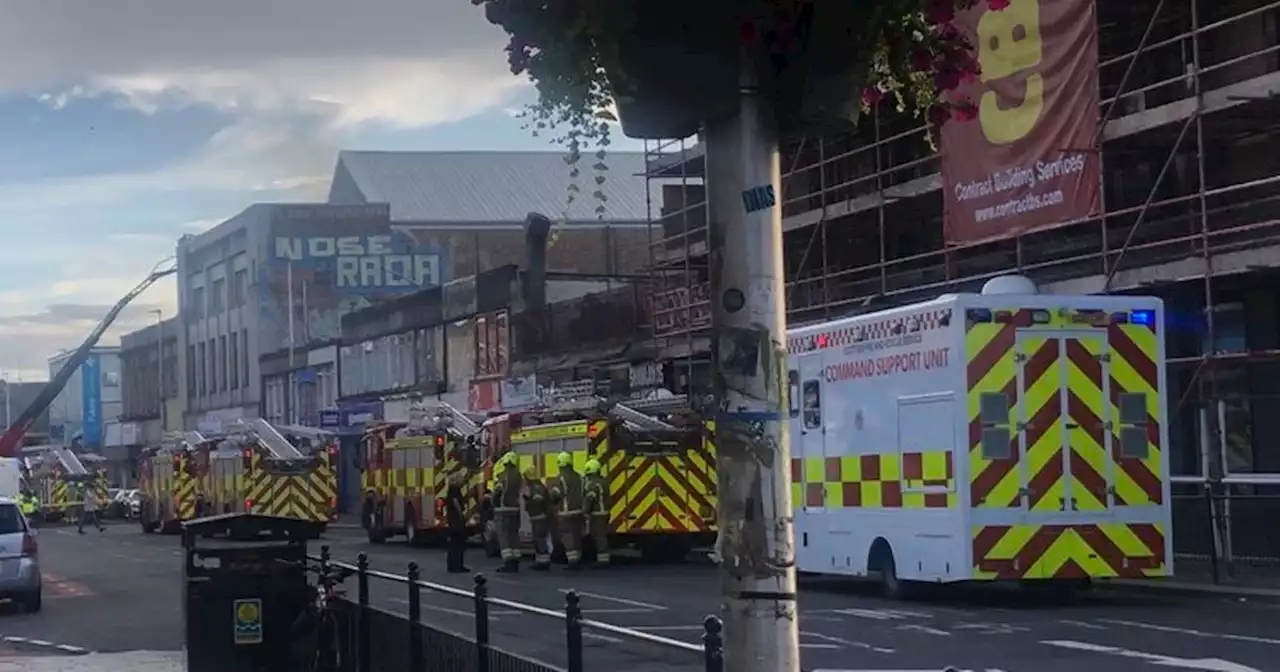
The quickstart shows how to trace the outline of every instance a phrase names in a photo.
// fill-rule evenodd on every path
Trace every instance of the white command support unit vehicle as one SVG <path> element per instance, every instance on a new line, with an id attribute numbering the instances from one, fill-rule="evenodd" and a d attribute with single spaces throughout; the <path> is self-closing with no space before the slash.
<path id="1" fill-rule="evenodd" d="M 1069 585 L 1093 578 L 1168 576 L 1173 572 L 1162 301 L 1151 297 L 1040 294 L 1029 280 L 1013 275 L 990 280 L 980 294 L 956 294 L 923 303 L 792 330 L 788 338 L 791 398 L 792 485 L 799 571 L 856 576 L 878 575 L 889 594 L 898 594 L 909 581 L 944 583 L 981 580 L 1074 580 Z"/>

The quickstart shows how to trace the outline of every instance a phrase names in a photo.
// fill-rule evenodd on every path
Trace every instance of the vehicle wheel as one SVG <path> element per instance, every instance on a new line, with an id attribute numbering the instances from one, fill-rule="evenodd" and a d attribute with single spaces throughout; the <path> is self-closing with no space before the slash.
<path id="1" fill-rule="evenodd" d="M 879 571 L 879 580 L 882 597 L 893 600 L 902 600 L 910 598 L 912 583 L 899 578 L 896 571 L 896 563 L 892 551 L 886 544 L 879 549 L 879 553 L 873 552 L 873 557 L 877 556 L 873 567 Z"/>
<path id="2" fill-rule="evenodd" d="M 487 522 L 484 527 L 482 539 L 484 552 L 487 557 L 493 558 L 497 558 L 501 557 L 501 549 L 497 539 L 497 534 L 493 522 Z"/>
<path id="3" fill-rule="evenodd" d="M 24 610 L 29 613 L 35 613 L 40 611 L 42 607 L 42 590 L 38 589 L 32 594 L 24 596 L 21 600 L 21 605 Z"/>
<path id="4" fill-rule="evenodd" d="M 381 544 L 385 542 L 388 536 L 386 532 L 383 528 L 383 519 L 381 514 L 376 507 L 370 509 L 365 519 L 365 525 L 368 541 L 374 544 Z"/>
<path id="5" fill-rule="evenodd" d="M 404 528 L 404 533 L 406 540 L 406 544 L 411 547 L 419 545 L 422 541 L 416 527 L 416 518 L 412 505 L 406 505 L 404 512 L 405 525 Z"/>

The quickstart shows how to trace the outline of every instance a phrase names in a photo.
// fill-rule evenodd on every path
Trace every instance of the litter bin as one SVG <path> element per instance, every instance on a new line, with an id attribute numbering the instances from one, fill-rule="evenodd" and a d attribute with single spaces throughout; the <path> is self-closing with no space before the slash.
<path id="1" fill-rule="evenodd" d="M 188 672 L 293 672 L 290 666 L 290 630 L 311 597 L 305 570 L 306 540 L 311 526 L 304 520 L 246 513 L 234 513 L 191 520 L 183 525 L 183 543 L 185 551 L 184 590 L 184 616 Z"/>

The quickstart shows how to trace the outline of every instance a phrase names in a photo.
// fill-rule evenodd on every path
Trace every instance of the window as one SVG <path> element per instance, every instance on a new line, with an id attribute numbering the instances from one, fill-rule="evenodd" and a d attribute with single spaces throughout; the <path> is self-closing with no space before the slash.
<path id="1" fill-rule="evenodd" d="M 247 269 L 239 269 L 234 272 L 232 279 L 230 303 L 231 307 L 240 307 L 245 305 L 247 301 L 248 275 Z"/>
<path id="2" fill-rule="evenodd" d="M 789 413 L 791 418 L 797 418 L 800 414 L 800 390 L 799 375 L 798 371 L 790 370 L 788 376 L 788 391 Z"/>
<path id="3" fill-rule="evenodd" d="M 187 388 L 187 398 L 192 400 L 196 395 L 197 387 L 196 364 L 197 361 L 195 345 L 187 345 L 186 367 Z"/>
<path id="4" fill-rule="evenodd" d="M 196 369 L 198 376 L 198 394 L 204 397 L 207 393 L 207 387 L 206 368 L 205 364 L 206 358 L 206 344 L 202 342 L 198 344 L 198 352 Z"/>
<path id="5" fill-rule="evenodd" d="M 227 336 L 218 336 L 218 357 L 219 391 L 225 392 L 228 387 L 228 367 Z"/>
<path id="6" fill-rule="evenodd" d="M 802 394 L 803 398 L 803 420 L 805 429 L 819 429 L 822 425 L 820 382 L 816 378 L 804 382 Z"/>
<path id="7" fill-rule="evenodd" d="M 205 316 L 205 289 L 202 287 L 197 287 L 192 290 L 191 299 L 191 315 L 193 319 L 197 321 L 201 319 Z"/>
<path id="8" fill-rule="evenodd" d="M 1008 395 L 1002 393 L 982 393 L 979 400 L 980 420 L 982 427 L 981 441 L 983 458 L 989 460 L 1006 460 L 1012 458 L 1012 431 L 1010 425 L 1010 407 Z"/>
<path id="9" fill-rule="evenodd" d="M 230 339 L 229 344 L 229 358 L 230 388 L 234 390 L 239 388 L 240 374 L 238 338 L 233 334 Z"/>
<path id="10" fill-rule="evenodd" d="M 1119 397 L 1119 411 L 1122 427 L 1120 433 L 1120 452 L 1122 457 L 1126 459 L 1146 459 L 1149 454 L 1149 447 L 1147 421 L 1148 417 L 1147 404 L 1147 395 L 1140 393 L 1121 393 Z"/>
<path id="11" fill-rule="evenodd" d="M 212 394 L 216 393 L 218 383 L 216 361 L 216 339 L 209 338 L 207 348 L 207 356 L 205 362 L 208 394 Z"/>
<path id="12" fill-rule="evenodd" d="M 210 315 L 217 315 L 221 314 L 225 311 L 226 287 L 226 282 L 225 278 L 221 278 L 213 280 L 211 294 L 209 298 L 210 304 L 209 311 Z"/>
<path id="13" fill-rule="evenodd" d="M 241 347 L 242 367 L 241 371 L 244 388 L 250 387 L 250 350 L 248 340 L 248 333 L 247 329 L 241 329 Z"/>
<path id="14" fill-rule="evenodd" d="M 4 504 L 0 506 L 0 535 L 15 534 L 22 533 L 27 531 L 18 507 L 13 504 Z"/>

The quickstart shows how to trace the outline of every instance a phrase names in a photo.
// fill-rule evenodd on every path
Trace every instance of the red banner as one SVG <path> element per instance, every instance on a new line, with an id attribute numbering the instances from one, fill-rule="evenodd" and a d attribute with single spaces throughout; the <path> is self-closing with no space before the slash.
<path id="1" fill-rule="evenodd" d="M 1100 171 L 1097 25 L 1094 0 L 1012 0 L 1003 11 L 988 10 L 986 0 L 980 0 L 976 7 L 956 17 L 956 25 L 973 43 L 982 74 L 950 94 L 969 98 L 979 108 L 975 120 L 950 122 L 943 126 L 941 137 L 945 237 L 948 244 L 973 243 L 1055 226 L 1098 213 L 1100 205 Z"/>

